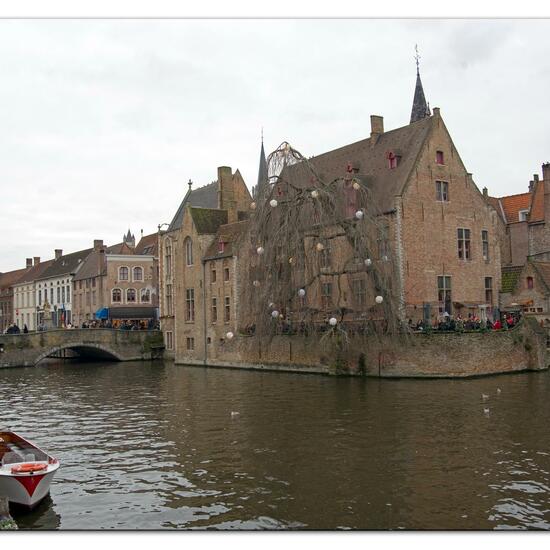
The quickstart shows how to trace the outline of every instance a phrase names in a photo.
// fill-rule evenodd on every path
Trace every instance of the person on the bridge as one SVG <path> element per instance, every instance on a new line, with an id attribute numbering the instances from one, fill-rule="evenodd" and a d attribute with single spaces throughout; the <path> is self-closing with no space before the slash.
<path id="1" fill-rule="evenodd" d="M 24 324 L 23 333 L 27 334 L 29 332 L 28 328 L 26 324 Z"/>

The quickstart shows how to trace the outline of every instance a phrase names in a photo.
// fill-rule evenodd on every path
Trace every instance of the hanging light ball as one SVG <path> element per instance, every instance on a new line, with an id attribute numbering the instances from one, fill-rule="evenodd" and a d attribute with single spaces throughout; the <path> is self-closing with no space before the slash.
<path id="1" fill-rule="evenodd" d="M 368 267 L 372 265 L 372 260 L 369 258 L 368 258 L 364 260 L 365 265 Z"/>
<path id="2" fill-rule="evenodd" d="M 258 255 L 262 255 L 264 252 L 264 248 L 261 246 L 260 245 L 257 249 L 257 253 Z"/>
<path id="3" fill-rule="evenodd" d="M 354 180 L 352 185 L 353 189 L 358 190 L 360 189 L 360 184 L 356 181 L 358 180 Z"/>
<path id="4" fill-rule="evenodd" d="M 381 304 L 383 301 L 384 300 L 382 296 L 378 295 L 379 296 L 376 296 L 375 300 L 377 304 Z"/>
<path id="5" fill-rule="evenodd" d="M 274 319 L 278 318 L 279 314 L 280 313 L 276 310 L 273 310 L 271 314 Z"/>
<path id="6" fill-rule="evenodd" d="M 316 246 L 317 251 L 319 251 L 319 252 L 325 249 L 324 245 L 321 243 L 317 243 Z"/>
<path id="7" fill-rule="evenodd" d="M 270 206 L 274 208 L 277 207 L 278 203 L 279 202 L 275 199 L 272 199 L 269 204 L 270 204 Z"/>
<path id="8" fill-rule="evenodd" d="M 337 325 L 337 319 L 335 317 L 331 317 L 329 320 L 329 324 L 334 327 L 335 326 Z"/>
<path id="9" fill-rule="evenodd" d="M 299 288 L 298 294 L 300 297 L 304 297 L 306 294 L 306 293 L 305 289 L 301 288 L 300 290 Z"/>
<path id="10" fill-rule="evenodd" d="M 312 198 L 317 199 L 319 196 L 319 192 L 317 190 L 313 190 L 311 193 Z"/>
<path id="11" fill-rule="evenodd" d="M 253 210 L 255 210 L 257 205 L 256 206 L 256 202 L 252 202 L 250 205 L 250 208 Z"/>
<path id="12" fill-rule="evenodd" d="M 279 314 L 279 318 L 282 319 L 284 319 L 284 315 L 283 314 Z"/>
<path id="13" fill-rule="evenodd" d="M 227 332 L 226 334 L 226 338 L 229 340 L 231 340 L 234 336 L 233 332 Z"/>
<path id="14" fill-rule="evenodd" d="M 253 286 L 255 287 L 259 287 L 260 285 L 260 281 L 258 280 L 254 280 L 253 282 Z"/>
<path id="15" fill-rule="evenodd" d="M 359 220 L 363 218 L 364 214 L 362 210 L 358 210 L 357 212 L 356 210 L 355 217 Z"/>

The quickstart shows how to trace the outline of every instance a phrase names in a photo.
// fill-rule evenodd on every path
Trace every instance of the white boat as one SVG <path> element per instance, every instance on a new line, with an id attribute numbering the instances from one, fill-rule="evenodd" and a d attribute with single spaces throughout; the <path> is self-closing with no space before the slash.
<path id="1" fill-rule="evenodd" d="M 52 479 L 60 465 L 57 459 L 49 455 L 30 442 L 14 432 L 0 431 L 0 497 L 7 497 L 9 502 L 31 508 L 35 507 L 49 492 Z"/>

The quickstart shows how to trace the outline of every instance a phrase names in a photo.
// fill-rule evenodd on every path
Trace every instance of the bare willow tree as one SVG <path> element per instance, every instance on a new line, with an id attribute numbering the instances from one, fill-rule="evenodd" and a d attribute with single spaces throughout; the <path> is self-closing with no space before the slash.
<path id="1" fill-rule="evenodd" d="M 327 181 L 317 171 L 315 165 L 284 141 L 268 158 L 267 179 L 256 188 L 246 240 L 239 249 L 249 256 L 244 263 L 248 272 L 242 279 L 240 299 L 242 330 L 264 337 L 284 333 L 310 335 L 318 334 L 324 339 L 338 335 L 338 342 L 350 342 L 350 335 L 397 335 L 403 332 L 399 320 L 399 307 L 394 256 L 391 252 L 388 220 L 378 209 L 366 177 L 350 169 L 344 176 Z"/>

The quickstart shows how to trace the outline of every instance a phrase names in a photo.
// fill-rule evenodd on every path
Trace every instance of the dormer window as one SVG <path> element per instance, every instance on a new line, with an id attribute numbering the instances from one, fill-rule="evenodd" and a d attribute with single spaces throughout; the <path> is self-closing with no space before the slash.
<path id="1" fill-rule="evenodd" d="M 522 221 L 527 221 L 527 217 L 529 212 L 528 208 L 524 210 L 519 210 L 518 214 L 520 223 Z"/>
<path id="2" fill-rule="evenodd" d="M 392 151 L 391 151 L 387 153 L 388 167 L 390 169 L 395 169 L 398 165 L 399 159 L 400 157 Z"/>
<path id="3" fill-rule="evenodd" d="M 219 241 L 218 246 L 218 253 L 223 253 L 225 250 L 225 245 L 226 243 L 222 241 Z"/>
<path id="4" fill-rule="evenodd" d="M 444 165 L 444 153 L 441 151 L 437 151 L 436 154 L 436 164 L 440 165 Z"/>

